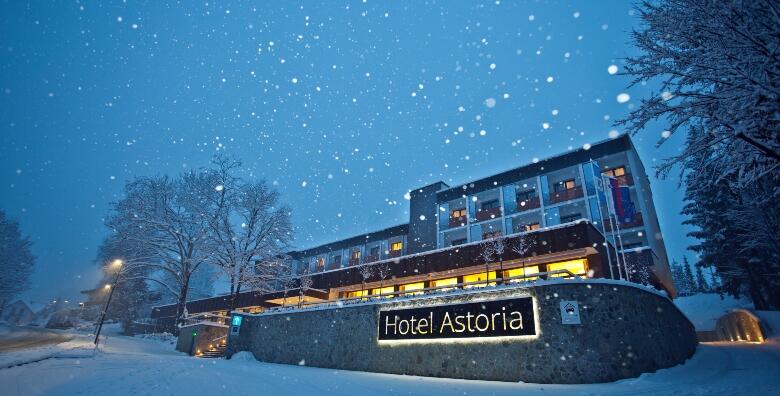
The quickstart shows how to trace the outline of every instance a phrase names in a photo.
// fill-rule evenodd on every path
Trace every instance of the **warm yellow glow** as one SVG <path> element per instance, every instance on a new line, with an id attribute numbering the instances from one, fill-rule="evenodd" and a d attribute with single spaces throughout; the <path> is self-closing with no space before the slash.
<path id="1" fill-rule="evenodd" d="M 399 291 L 411 292 L 412 293 L 406 293 L 409 294 L 414 295 L 419 294 L 423 294 L 423 292 L 422 291 L 412 292 L 412 291 L 425 289 L 424 282 L 416 282 L 418 283 L 413 283 L 402 285 L 399 287 Z"/>
<path id="2" fill-rule="evenodd" d="M 481 282 L 485 282 L 487 280 L 491 280 L 496 278 L 496 271 L 491 271 L 486 274 L 485 272 L 477 273 L 478 274 L 465 275 L 463 278 L 463 283 Z M 476 284 L 474 285 L 470 285 L 464 286 L 465 288 L 476 287 L 481 287 L 485 284 Z M 493 282 L 490 282 L 488 285 L 493 286 L 497 283 Z"/>
<path id="3" fill-rule="evenodd" d="M 449 286 L 458 284 L 457 278 L 455 277 L 451 277 L 453 278 L 448 278 L 436 280 L 432 281 L 431 284 L 432 287 L 438 287 Z M 444 291 L 454 289 L 452 288 L 443 288 L 445 289 L 440 289 Z"/>
<path id="4" fill-rule="evenodd" d="M 512 279 L 508 281 L 511 283 L 526 281 L 533 281 L 539 278 L 535 276 L 527 276 L 530 275 L 539 273 L 539 266 L 526 266 L 528 267 L 518 268 L 512 269 L 505 271 L 505 278 L 509 278 L 521 276 L 525 276 L 524 278 Z"/>
<path id="5" fill-rule="evenodd" d="M 346 298 L 355 298 L 368 296 L 368 290 L 357 290 L 355 291 L 350 291 L 346 293 Z"/>
<path id="6" fill-rule="evenodd" d="M 388 287 L 379 288 L 375 288 L 371 290 L 371 294 L 373 295 L 386 294 L 393 293 L 394 291 L 394 287 L 392 286 L 386 286 Z M 386 298 L 390 298 L 393 296 L 383 296 Z"/>
<path id="7" fill-rule="evenodd" d="M 575 259 L 577 260 L 572 260 L 547 264 L 547 272 L 550 272 L 560 270 L 567 270 L 572 273 L 576 275 L 583 275 L 587 274 L 587 259 Z M 564 277 L 569 275 L 561 272 L 561 274 L 553 274 L 549 277 Z"/>
<path id="8" fill-rule="evenodd" d="M 403 242 L 402 242 L 398 241 L 400 242 L 395 242 L 391 244 L 391 250 L 394 251 L 398 251 L 402 250 L 403 244 Z"/>
<path id="9" fill-rule="evenodd" d="M 117 259 L 113 261 L 112 264 L 113 265 L 117 267 L 121 267 L 123 265 L 123 261 L 119 259 Z"/>
<path id="10" fill-rule="evenodd" d="M 104 287 L 105 290 L 106 288 L 106 290 L 111 288 L 111 285 L 110 284 L 106 284 Z"/>

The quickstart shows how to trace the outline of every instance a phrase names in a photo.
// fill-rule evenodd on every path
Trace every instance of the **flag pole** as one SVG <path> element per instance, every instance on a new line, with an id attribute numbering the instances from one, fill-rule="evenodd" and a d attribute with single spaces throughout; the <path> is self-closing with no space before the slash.
<path id="1" fill-rule="evenodd" d="M 612 236 L 613 248 L 615 249 L 616 259 L 618 266 L 618 273 L 621 280 L 624 280 L 623 275 L 621 269 L 620 260 L 620 256 L 617 245 L 617 240 L 615 236 L 615 226 L 613 223 L 613 205 L 609 204 L 614 200 L 614 195 L 612 195 L 612 187 L 610 183 L 609 187 L 610 191 L 610 197 L 606 197 L 607 204 L 608 216 L 610 223 L 610 233 Z M 608 184 L 605 181 L 605 176 L 601 175 L 602 184 Z"/>
<path id="2" fill-rule="evenodd" d="M 614 276 L 611 260 L 611 256 L 608 244 L 608 240 L 606 235 L 606 231 L 605 224 L 601 203 L 599 191 L 600 190 L 599 185 L 597 178 L 600 174 L 596 174 L 593 169 L 598 169 L 598 165 L 596 164 L 594 160 L 590 159 L 591 171 L 593 174 L 596 193 L 596 196 L 602 231 L 604 237 L 605 249 L 607 255 L 609 271 L 611 279 L 615 279 Z M 603 192 L 603 179 L 601 185 L 601 189 Z"/>

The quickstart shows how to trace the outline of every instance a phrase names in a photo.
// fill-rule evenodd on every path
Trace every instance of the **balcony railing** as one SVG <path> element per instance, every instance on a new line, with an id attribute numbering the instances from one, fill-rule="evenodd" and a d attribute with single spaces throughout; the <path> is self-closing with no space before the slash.
<path id="1" fill-rule="evenodd" d="M 367 263 L 374 262 L 379 260 L 379 255 L 377 254 L 373 255 L 366 255 L 365 258 L 364 262 Z"/>
<path id="2" fill-rule="evenodd" d="M 628 186 L 634 185 L 633 176 L 629 173 L 620 176 L 616 176 L 613 178 L 617 179 L 619 185 Z"/>
<path id="3" fill-rule="evenodd" d="M 631 228 L 640 227 L 644 225 L 642 216 L 641 212 L 636 212 L 629 222 L 620 222 L 618 227 L 622 230 Z M 611 226 L 608 220 L 605 223 L 605 228 L 607 231 L 611 231 Z"/>
<path id="4" fill-rule="evenodd" d="M 359 258 L 355 259 L 354 258 L 350 258 L 349 262 L 349 266 L 355 266 L 360 264 L 360 260 Z"/>
<path id="5" fill-rule="evenodd" d="M 463 226 L 467 223 L 467 219 L 465 215 L 464 216 L 454 217 L 450 217 L 449 220 L 449 226 L 450 228 L 454 228 Z"/>
<path id="6" fill-rule="evenodd" d="M 484 209 L 477 211 L 476 216 L 476 221 L 482 221 L 496 218 L 501 217 L 501 207 L 494 207 L 496 208 Z"/>
<path id="7" fill-rule="evenodd" d="M 336 269 L 341 268 L 341 263 L 339 262 L 330 262 L 328 265 L 328 270 Z"/>
<path id="8" fill-rule="evenodd" d="M 540 200 L 538 196 L 534 196 L 526 199 L 517 201 L 517 211 L 520 212 L 540 208 Z"/>
<path id="9" fill-rule="evenodd" d="M 575 186 L 575 187 L 551 193 L 550 196 L 550 203 L 553 204 L 575 199 L 583 197 L 583 191 L 582 186 Z"/>
<path id="10" fill-rule="evenodd" d="M 388 253 L 388 257 L 390 258 L 394 258 L 401 257 L 403 253 L 402 250 L 390 250 Z"/>

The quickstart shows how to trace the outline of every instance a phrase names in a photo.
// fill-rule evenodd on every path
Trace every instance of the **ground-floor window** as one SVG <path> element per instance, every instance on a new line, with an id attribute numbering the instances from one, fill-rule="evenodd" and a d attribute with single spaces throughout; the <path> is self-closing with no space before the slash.
<path id="1" fill-rule="evenodd" d="M 504 278 L 520 277 L 516 279 L 510 279 L 509 282 L 513 283 L 525 281 L 533 281 L 539 278 L 535 276 L 528 276 L 539 273 L 539 266 L 527 266 L 525 267 L 512 269 L 504 271 Z"/>
<path id="2" fill-rule="evenodd" d="M 394 292 L 394 287 L 392 286 L 386 286 L 388 287 L 376 288 L 372 289 L 371 291 L 371 295 L 375 295 L 384 294 L 382 295 L 390 294 Z M 391 298 L 394 296 L 390 295 L 383 296 L 383 297 L 387 298 Z"/>
<path id="3" fill-rule="evenodd" d="M 414 295 L 423 294 L 422 289 L 425 289 L 424 282 L 415 282 L 417 283 L 404 284 L 399 287 L 399 291 L 407 292 L 409 293 L 405 293 L 409 295 Z"/>
<path id="4" fill-rule="evenodd" d="M 355 298 L 364 297 L 368 295 L 368 290 L 355 290 L 357 291 L 352 291 L 346 292 L 345 297 L 348 298 Z"/>
<path id="5" fill-rule="evenodd" d="M 566 261 L 547 264 L 547 272 L 551 272 L 559 270 L 567 270 L 575 275 L 587 275 L 587 259 L 577 259 L 575 260 L 570 260 Z M 551 274 L 550 277 L 565 277 L 569 275 L 565 273 L 561 273 L 559 274 Z"/>
<path id="6" fill-rule="evenodd" d="M 431 287 L 439 287 L 450 286 L 458 284 L 458 280 L 456 276 L 451 278 L 447 278 L 435 280 L 431 281 Z M 444 288 L 438 290 L 446 291 L 454 289 L 454 287 L 452 288 Z"/>
<path id="7" fill-rule="evenodd" d="M 489 280 L 494 280 L 496 277 L 496 271 L 492 271 L 488 272 L 484 272 L 473 274 L 463 276 L 463 283 L 467 284 L 475 282 L 485 282 Z M 482 287 L 486 284 L 480 284 L 476 284 L 463 286 L 466 288 L 475 287 Z M 497 283 L 493 282 L 489 282 L 489 286 L 493 286 Z"/>

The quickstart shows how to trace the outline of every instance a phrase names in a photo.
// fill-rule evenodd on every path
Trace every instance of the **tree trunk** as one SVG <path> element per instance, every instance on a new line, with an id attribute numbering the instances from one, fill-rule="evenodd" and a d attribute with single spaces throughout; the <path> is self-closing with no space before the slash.
<path id="1" fill-rule="evenodd" d="M 176 312 L 175 331 L 177 335 L 179 330 L 178 330 L 180 326 L 184 324 L 184 312 L 186 307 L 186 303 L 189 284 L 189 279 L 181 285 L 179 296 L 177 302 Z"/>

